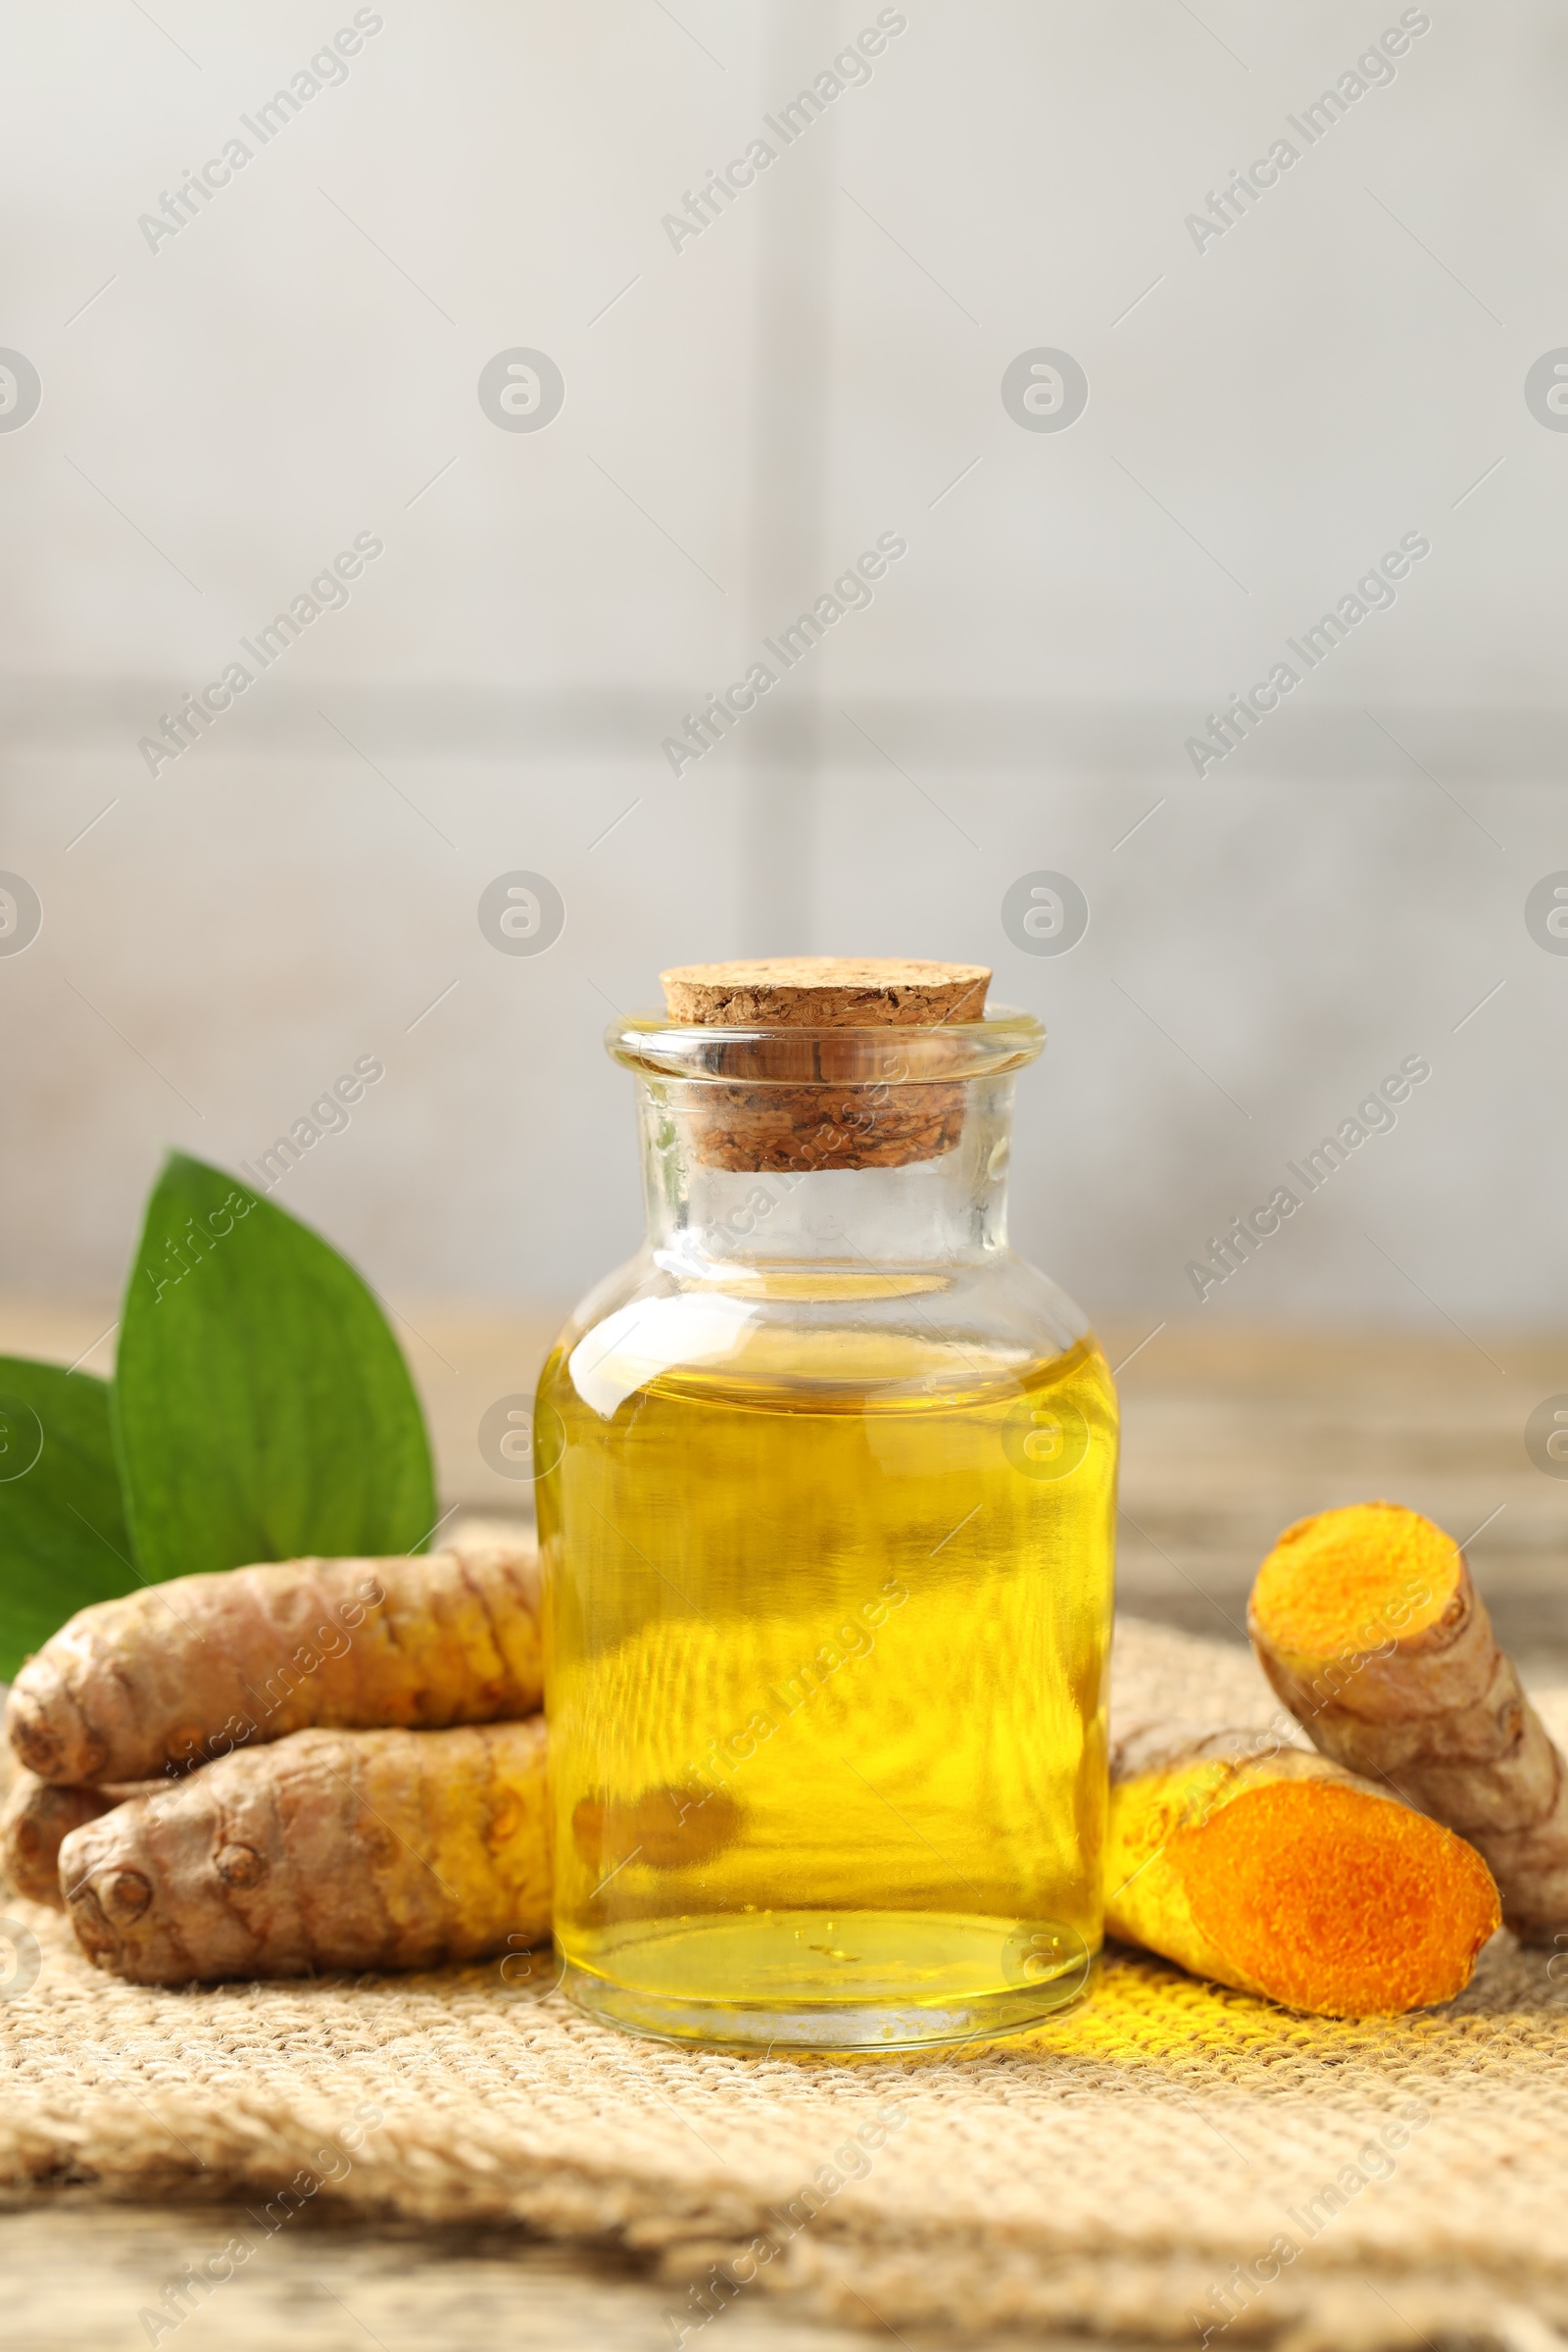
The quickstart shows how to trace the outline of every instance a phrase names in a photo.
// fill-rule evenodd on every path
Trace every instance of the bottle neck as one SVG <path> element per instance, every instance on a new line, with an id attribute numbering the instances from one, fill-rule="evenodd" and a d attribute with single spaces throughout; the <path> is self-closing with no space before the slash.
<path id="1" fill-rule="evenodd" d="M 810 1266 L 852 1273 L 977 1263 L 1006 1250 L 1006 1178 L 1013 1084 L 1010 1074 L 967 1081 L 960 1087 L 961 1115 L 947 1124 L 957 1133 L 950 1148 L 893 1165 L 791 1166 L 783 1150 L 767 1153 L 774 1165 L 715 1165 L 711 1086 L 643 1077 L 638 1085 L 647 1243 L 662 1266 L 688 1280 L 722 1280 L 724 1272 Z"/>

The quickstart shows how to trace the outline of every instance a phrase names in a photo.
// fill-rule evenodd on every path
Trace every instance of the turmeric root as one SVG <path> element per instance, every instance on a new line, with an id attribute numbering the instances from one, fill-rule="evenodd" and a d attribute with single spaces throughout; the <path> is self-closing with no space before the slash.
<path id="1" fill-rule="evenodd" d="M 1255 1648 L 1273 1687 L 1323 1754 L 1395 1789 L 1411 1804 L 1460 1834 L 1486 1857 L 1500 1890 L 1504 1920 L 1526 1942 L 1549 1942 L 1568 1926 L 1568 1772 L 1495 1639 L 1460 1550 L 1442 1529 L 1412 1510 L 1383 1500 L 1322 1513 L 1287 1528 L 1257 1573 L 1248 1618 Z"/>
<path id="2" fill-rule="evenodd" d="M 1346 2016 L 1400 2012 L 1452 1998 L 1469 1981 L 1478 1952 L 1500 1922 L 1495 1887 L 1480 1855 L 1453 1834 L 1314 1752 L 1281 1747 L 1267 1733 L 1210 1733 L 1170 1724 L 1140 1727 L 1114 1741 L 1105 1865 L 1106 1926 L 1110 1935 L 1164 1954 L 1197 1975 L 1316 2014 Z"/>
<path id="3" fill-rule="evenodd" d="M 637 1859 L 655 1870 L 681 1869 L 710 1862 L 736 1838 L 744 1819 L 741 1808 L 727 1791 L 718 1788 L 694 1801 L 690 1788 L 657 1786 L 635 1799 L 613 1799 L 602 1793 L 583 1797 L 574 1808 L 571 1823 L 573 1843 L 582 1861 L 600 1877 Z"/>
<path id="4" fill-rule="evenodd" d="M 65 1908 L 59 1883 L 59 1850 L 65 1836 L 132 1796 L 146 1792 L 148 1784 L 97 1788 L 55 1787 L 24 1771 L 17 1776 L 0 1816 L 0 1867 L 15 1892 L 28 1899 Z"/>
<path id="5" fill-rule="evenodd" d="M 309 1727 L 430 1729 L 525 1717 L 542 1698 L 537 1555 L 528 1547 L 490 1544 L 405 1559 L 308 1559 L 178 1579 L 82 1609 L 20 1669 L 11 1692 L 6 1727 L 20 1761 L 42 1780 L 75 1787 L 153 1778 Z"/>
<path id="6" fill-rule="evenodd" d="M 60 1881 L 79 1944 L 95 1965 L 142 1984 L 298 1975 L 320 1969 L 413 1969 L 470 1959 L 545 1939 L 552 1916 L 545 1726 L 532 1721 L 444 1731 L 299 1732 L 271 1745 L 236 1752 L 151 1795 L 137 1797 L 72 1832 L 60 1850 Z"/>

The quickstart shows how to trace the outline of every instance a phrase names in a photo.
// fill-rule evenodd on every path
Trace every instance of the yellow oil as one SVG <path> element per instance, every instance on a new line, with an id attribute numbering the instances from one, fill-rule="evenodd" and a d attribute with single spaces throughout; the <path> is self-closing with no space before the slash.
<path id="1" fill-rule="evenodd" d="M 1046 1361 L 1004 1348 L 856 1328 L 782 1327 L 734 1308 L 716 1343 L 700 1303 L 681 1298 L 551 1358 L 540 1383 L 539 1422 L 564 1450 L 541 1483 L 559 1942 L 577 1997 L 616 2022 L 675 2037 L 813 2047 L 906 2046 L 1023 2024 L 1075 1993 L 1101 1941 L 1100 1857 L 1104 1811 L 1104 1686 L 1111 1580 L 1116 1448 L 1115 1392 L 1092 1338 Z"/>

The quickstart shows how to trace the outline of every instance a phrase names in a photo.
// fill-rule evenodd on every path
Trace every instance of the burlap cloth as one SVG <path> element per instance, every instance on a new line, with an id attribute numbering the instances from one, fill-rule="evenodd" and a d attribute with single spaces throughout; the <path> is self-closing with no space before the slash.
<path id="1" fill-rule="evenodd" d="M 1551 1958 L 1495 1938 L 1469 1992 L 1447 2009 L 1398 2021 L 1315 2022 L 1206 1986 L 1154 1960 L 1113 1951 L 1094 1997 L 1044 2033 L 944 2060 L 825 2063 L 696 2054 L 617 2036 L 489 1965 L 416 1977 L 143 1992 L 92 1972 L 54 1915 L 10 1902 L 42 1945 L 37 1982 L 1 2005 L 0 2180 L 29 2196 L 72 2182 L 127 2200 L 240 2196 L 258 2213 L 293 2179 L 343 2208 L 433 2220 L 509 2220 L 537 2234 L 607 2239 L 641 2252 L 668 2278 L 671 2310 L 699 2322 L 687 2285 L 760 2236 L 779 2249 L 741 2292 L 790 2294 L 820 2315 L 896 2330 L 1022 2328 L 1193 2343 L 1226 2317 L 1212 2290 L 1231 2284 L 1228 2338 L 1308 2352 L 1427 2343 L 1543 2352 L 1568 2314 L 1568 1984 L 1550 1981 Z M 1130 1622 L 1118 1632 L 1117 1709 L 1267 1722 L 1274 1707 L 1247 1655 Z M 1239 2292 L 1231 2276 L 1284 2236 L 1301 2249 L 1274 2278 Z M 1359 2152 L 1411 2103 L 1426 2116 L 1396 2157 Z M 1568 1735 L 1567 1691 L 1543 1706 L 1558 1737 Z"/>

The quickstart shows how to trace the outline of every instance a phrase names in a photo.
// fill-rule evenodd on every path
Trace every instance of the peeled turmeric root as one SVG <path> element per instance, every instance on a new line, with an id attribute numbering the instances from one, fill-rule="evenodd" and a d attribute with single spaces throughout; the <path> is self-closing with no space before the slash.
<path id="1" fill-rule="evenodd" d="M 1446 1533 L 1414 1511 L 1379 1500 L 1320 1514 L 1288 1528 L 1257 1573 L 1248 1618 L 1254 1645 L 1274 1689 L 1324 1754 L 1394 1788 L 1412 1805 L 1460 1834 L 1486 1857 L 1500 1890 L 1504 1920 L 1524 1941 L 1548 1942 L 1568 1926 L 1568 1772 L 1495 1639 L 1461 1553 Z"/>
<path id="2" fill-rule="evenodd" d="M 60 1882 L 79 1943 L 94 1964 L 144 1985 L 303 1974 L 318 1969 L 414 1969 L 543 1941 L 551 1922 L 551 1866 L 544 1722 L 532 1721 L 445 1731 L 300 1732 L 273 1745 L 239 1751 L 154 1794 L 136 1797 L 69 1834 L 60 1850 Z"/>
<path id="3" fill-rule="evenodd" d="M 1129 1733 L 1113 1744 L 1105 1872 L 1107 1932 L 1174 1959 L 1197 1975 L 1316 2014 L 1348 2016 L 1400 2012 L 1452 1998 L 1468 1984 L 1480 1949 L 1500 1923 L 1496 1890 L 1481 1856 L 1451 1833 L 1315 1753 L 1278 1746 L 1268 1734 L 1197 1731 L 1182 1725 L 1154 1725 Z"/>
<path id="4" fill-rule="evenodd" d="M 486 1543 L 406 1559 L 310 1559 L 181 1578 L 81 1610 L 18 1672 L 7 1710 L 7 1731 L 22 1764 L 44 1781 L 75 1787 L 157 1778 L 312 1726 L 438 1728 L 525 1717 L 542 1703 L 538 1562 L 531 1548 Z"/>

